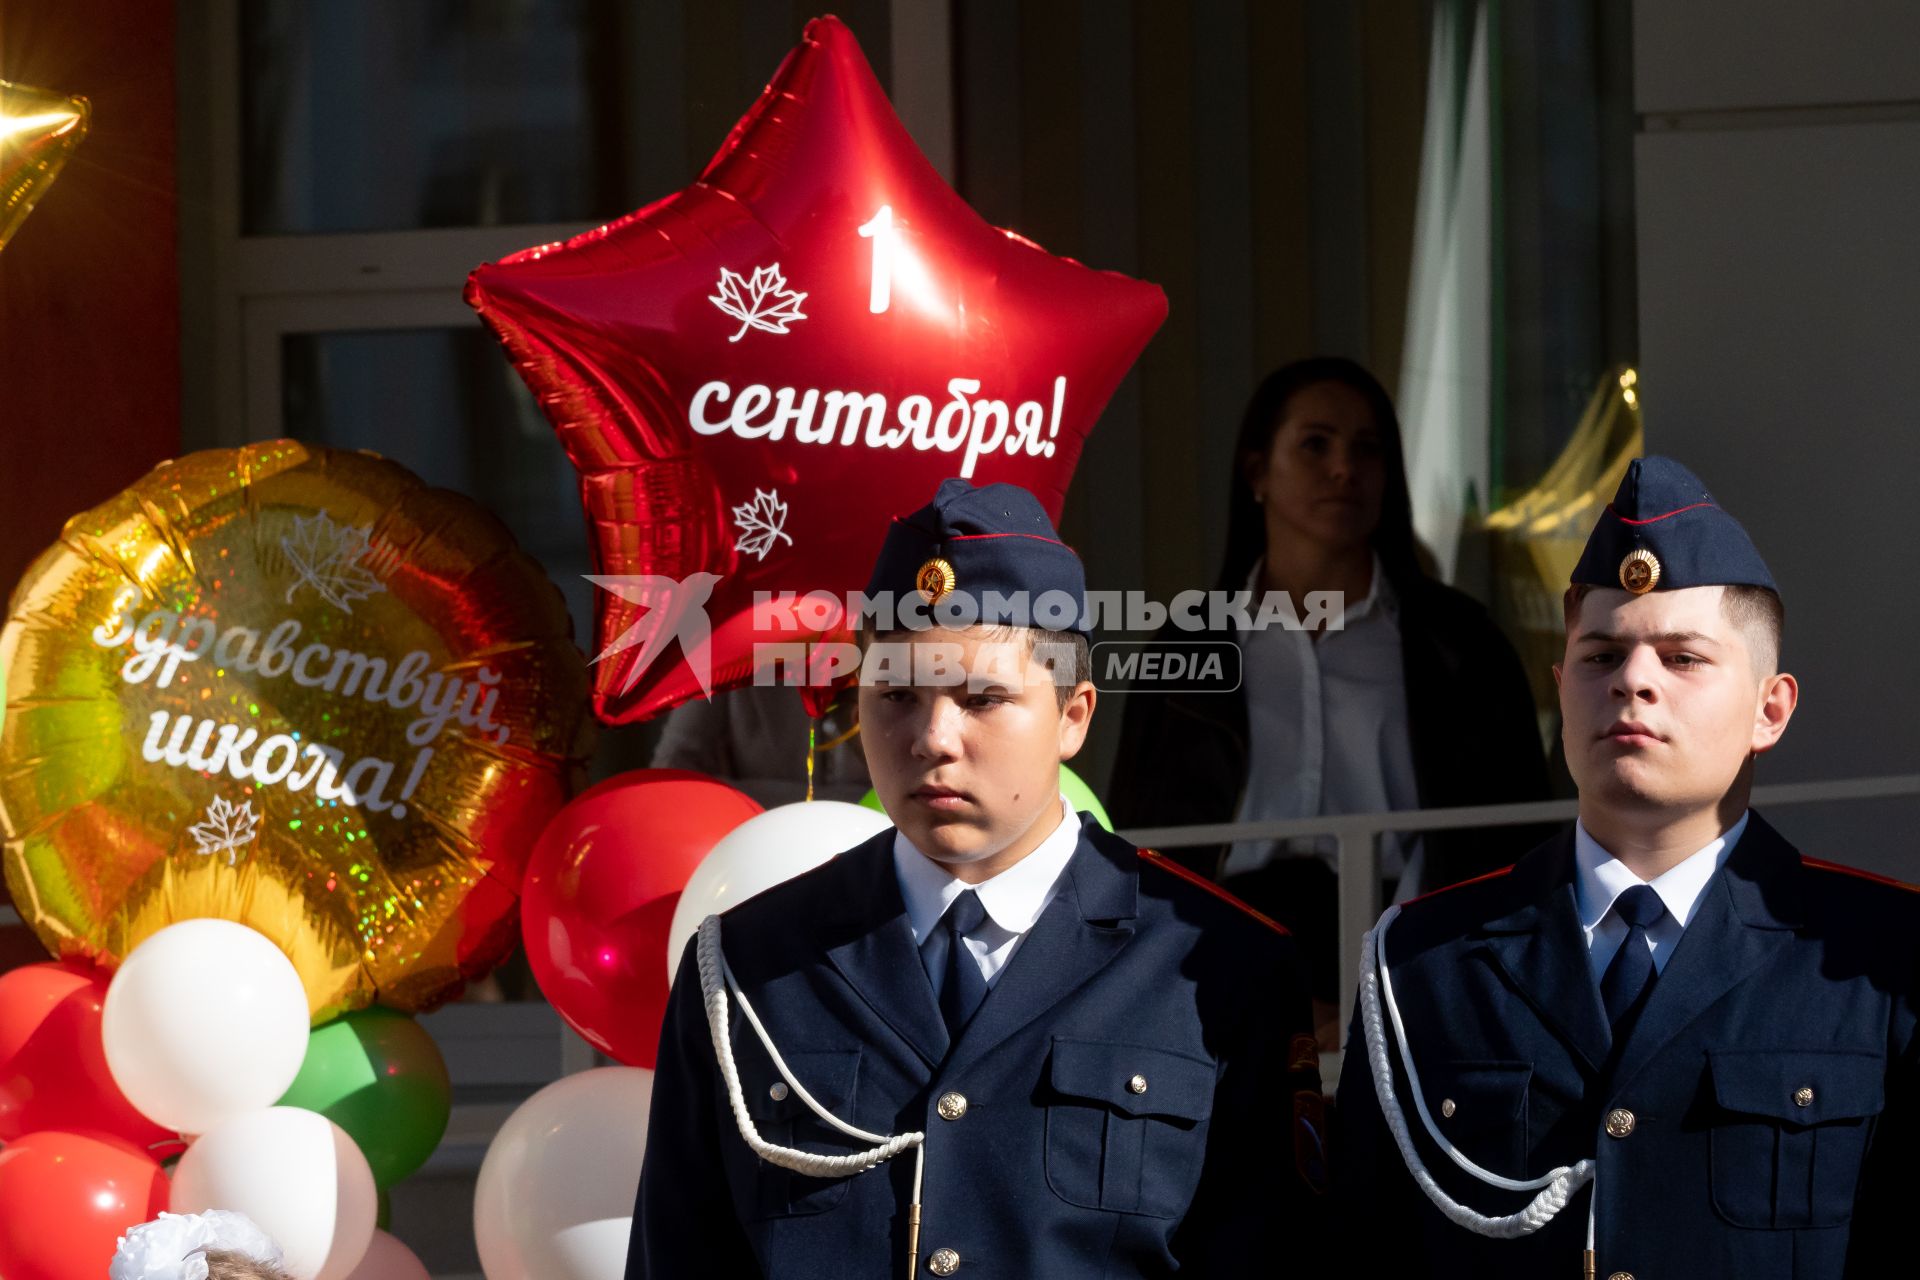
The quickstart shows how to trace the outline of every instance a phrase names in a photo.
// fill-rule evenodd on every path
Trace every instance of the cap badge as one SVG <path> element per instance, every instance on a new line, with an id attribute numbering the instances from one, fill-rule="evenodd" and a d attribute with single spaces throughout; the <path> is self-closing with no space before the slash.
<path id="1" fill-rule="evenodd" d="M 940 557 L 933 557 L 924 562 L 915 575 L 916 589 L 929 604 L 936 604 L 947 594 L 954 590 L 957 580 L 954 568 L 950 562 Z"/>
<path id="2" fill-rule="evenodd" d="M 1644 594 L 1654 589 L 1658 584 L 1662 575 L 1662 564 L 1654 553 L 1644 548 L 1638 548 L 1624 556 L 1619 568 L 1619 578 L 1623 588 L 1636 595 Z"/>

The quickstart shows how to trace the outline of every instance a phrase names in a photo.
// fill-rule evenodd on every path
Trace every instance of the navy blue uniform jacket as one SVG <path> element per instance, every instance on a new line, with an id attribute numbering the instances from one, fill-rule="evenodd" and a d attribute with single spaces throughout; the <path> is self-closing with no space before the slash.
<path id="1" fill-rule="evenodd" d="M 874 1133 L 927 1133 L 919 1276 L 937 1249 L 959 1254 L 958 1276 L 981 1279 L 1281 1275 L 1313 1248 L 1319 1089 L 1307 1005 L 1290 939 L 1243 908 L 1086 820 L 1062 884 L 957 1042 L 951 1045 L 915 944 L 893 870 L 891 830 L 725 914 L 722 945 L 735 975 L 797 1079 L 839 1118 Z M 913 1152 L 846 1179 L 812 1179 L 760 1161 L 739 1136 L 715 1062 L 690 943 L 675 981 L 663 1032 L 628 1266 L 628 1280 L 763 1276 L 787 1280 L 862 1280 L 904 1276 Z M 838 1153 L 861 1149 L 817 1120 L 794 1093 L 775 1099 L 777 1073 L 736 1006 L 730 1026 L 747 1104 L 764 1139 L 777 1144 Z M 950 1091 L 968 1100 L 959 1119 L 941 1119 L 935 1102 Z"/>
<path id="2" fill-rule="evenodd" d="M 1781 1280 L 1888 1274 L 1911 1265 L 1910 1233 L 1901 1229 L 1917 1208 L 1915 980 L 1920 947 L 1920 895 L 1901 885 L 1805 859 L 1755 813 L 1727 864 L 1714 876 L 1623 1045 L 1613 1046 L 1575 910 L 1572 830 L 1535 850 L 1511 870 L 1411 903 L 1389 932 L 1387 962 L 1433 1121 L 1467 1155 L 1495 1174 L 1528 1179 L 1586 1157 L 1598 1158 L 1597 1275 L 1653 1280 Z M 1447 1222 L 1412 1182 L 1382 1120 L 1361 1037 L 1353 1037 L 1342 1069 L 1336 1200 L 1357 1263 L 1374 1275 L 1576 1278 L 1590 1200 L 1585 1190 L 1534 1237 L 1491 1241 Z M 1528 1197 L 1471 1184 L 1427 1139 L 1396 1065 L 1397 1087 L 1422 1160 L 1453 1197 L 1488 1215 L 1515 1211 Z"/>

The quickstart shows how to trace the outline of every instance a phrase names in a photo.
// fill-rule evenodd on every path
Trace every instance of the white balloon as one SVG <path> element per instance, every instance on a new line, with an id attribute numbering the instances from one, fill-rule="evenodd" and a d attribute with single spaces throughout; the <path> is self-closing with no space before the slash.
<path id="1" fill-rule="evenodd" d="M 364 1155 L 346 1133 L 323 1115 L 295 1107 L 272 1107 L 227 1119 L 196 1140 L 181 1158 L 173 1177 L 169 1208 L 176 1213 L 195 1213 L 217 1208 L 244 1213 L 281 1246 L 287 1270 L 299 1280 L 347 1280 L 369 1249 L 378 1212 L 376 1183 Z"/>
<path id="2" fill-rule="evenodd" d="M 674 977 L 686 944 L 707 915 L 718 914 L 814 867 L 892 826 L 885 813 L 842 801 L 815 800 L 776 807 L 751 817 L 720 840 L 695 869 L 679 899 L 670 928 L 666 960 L 669 983 Z"/>
<path id="3" fill-rule="evenodd" d="M 619 1277 L 623 1275 L 631 1238 L 632 1219 L 630 1215 L 617 1218 L 600 1219 L 565 1228 L 553 1236 L 553 1252 L 563 1269 L 557 1274 L 569 1277 Z"/>
<path id="4" fill-rule="evenodd" d="M 474 1223 L 480 1261 L 487 1280 L 620 1280 L 624 1275 L 632 1212 L 645 1146 L 654 1073 L 644 1068 L 604 1067 L 573 1074 L 542 1088 L 510 1115 L 490 1145 L 479 1174 L 475 1194 Z"/>
<path id="5" fill-rule="evenodd" d="M 109 1071 L 129 1101 L 152 1121 L 185 1134 L 204 1134 L 226 1118 L 270 1107 L 291 1087 L 308 1049 L 309 1015 L 306 993 L 294 966 L 272 941 L 249 927 L 230 921 L 212 918 L 183 921 L 160 930 L 138 945 L 125 959 L 111 981 L 103 1006 L 102 1034 Z"/>
<path id="6" fill-rule="evenodd" d="M 432 1280 L 429 1270 L 408 1247 L 387 1232 L 376 1229 L 361 1261 L 349 1275 L 348 1280 Z"/>

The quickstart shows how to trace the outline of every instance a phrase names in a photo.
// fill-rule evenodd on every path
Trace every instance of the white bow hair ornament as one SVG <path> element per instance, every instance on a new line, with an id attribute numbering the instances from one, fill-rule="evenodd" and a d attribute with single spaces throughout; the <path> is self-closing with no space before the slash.
<path id="1" fill-rule="evenodd" d="M 162 1212 L 157 1219 L 137 1226 L 121 1237 L 109 1271 L 109 1280 L 207 1280 L 209 1269 L 204 1254 L 209 1249 L 241 1253 L 259 1262 L 275 1266 L 284 1265 L 280 1247 L 246 1216 L 228 1210 L 214 1210 L 201 1214 L 180 1215 Z"/>

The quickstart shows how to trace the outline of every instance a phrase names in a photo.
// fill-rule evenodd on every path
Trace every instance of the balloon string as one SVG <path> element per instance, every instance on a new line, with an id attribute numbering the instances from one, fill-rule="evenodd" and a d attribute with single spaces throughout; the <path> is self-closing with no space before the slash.
<path id="1" fill-rule="evenodd" d="M 839 705 L 837 701 L 824 710 L 819 717 L 810 718 L 808 730 L 808 742 L 806 760 L 807 789 L 806 798 L 810 803 L 814 798 L 814 781 L 817 752 L 829 750 L 845 744 L 857 735 L 860 727 L 857 722 L 845 731 L 823 743 L 818 741 L 818 730 L 826 716 L 830 715 Z"/>
<path id="2" fill-rule="evenodd" d="M 827 742 L 819 744 L 818 750 L 825 751 L 843 745 L 859 733 L 859 725 L 855 725 Z"/>

